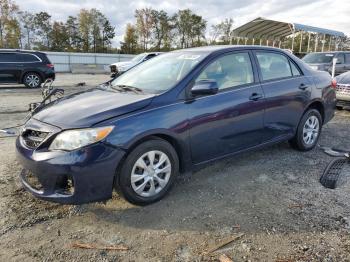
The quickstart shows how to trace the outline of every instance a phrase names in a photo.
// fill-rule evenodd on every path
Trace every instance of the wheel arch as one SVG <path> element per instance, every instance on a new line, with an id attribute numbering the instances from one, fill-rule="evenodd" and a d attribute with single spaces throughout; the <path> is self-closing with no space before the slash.
<path id="1" fill-rule="evenodd" d="M 309 103 L 307 107 L 305 109 L 303 113 L 304 116 L 305 112 L 306 112 L 311 109 L 315 109 L 318 110 L 321 115 L 322 119 L 322 124 L 324 123 L 325 119 L 325 109 L 324 105 L 321 100 L 313 100 L 313 101 Z"/>

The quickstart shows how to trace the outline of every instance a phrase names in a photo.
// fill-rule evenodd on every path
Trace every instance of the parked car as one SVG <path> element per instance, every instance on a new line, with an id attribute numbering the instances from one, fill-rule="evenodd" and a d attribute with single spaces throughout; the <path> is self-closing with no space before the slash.
<path id="1" fill-rule="evenodd" d="M 336 77 L 336 81 L 337 85 L 336 89 L 337 105 L 338 108 L 350 108 L 350 72 L 346 72 L 348 73 L 344 73 Z"/>
<path id="2" fill-rule="evenodd" d="M 258 150 L 262 147 L 288 140 L 293 147 L 302 151 L 312 150 L 317 143 L 323 125 L 333 117 L 336 99 L 331 77 L 328 73 L 312 70 L 292 54 L 275 48 L 252 46 L 217 46 L 179 50 L 162 55 L 131 69 L 106 85 L 59 99 L 37 112 L 25 125 L 16 142 L 18 157 L 24 168 L 20 178 L 25 188 L 39 198 L 62 203 L 78 204 L 109 199 L 114 187 L 131 203 L 145 205 L 161 199 L 169 190 L 178 174 L 195 169 L 216 160 L 249 150 Z"/>
<path id="3" fill-rule="evenodd" d="M 309 64 L 312 69 L 317 70 L 325 71 L 330 73 L 331 75 L 332 71 L 333 58 L 337 58 L 337 62 L 335 68 L 335 75 L 337 75 L 345 72 L 350 71 L 350 52 L 339 51 L 337 52 L 320 52 L 310 53 L 303 57 L 302 59 L 305 63 Z"/>
<path id="4" fill-rule="evenodd" d="M 120 75 L 122 74 L 131 68 L 139 64 L 157 56 L 162 53 L 160 52 L 151 52 L 149 53 L 143 53 L 136 56 L 131 60 L 130 61 L 113 63 L 113 64 L 110 65 L 111 75 L 111 77 L 115 77 Z"/>
<path id="5" fill-rule="evenodd" d="M 55 77 L 54 65 L 50 61 L 45 53 L 34 51 L 10 50 L 0 49 L 0 84 L 9 84 L 14 83 L 23 84 L 29 88 L 36 88 L 40 87 L 45 80 L 49 78 L 54 79 Z"/>

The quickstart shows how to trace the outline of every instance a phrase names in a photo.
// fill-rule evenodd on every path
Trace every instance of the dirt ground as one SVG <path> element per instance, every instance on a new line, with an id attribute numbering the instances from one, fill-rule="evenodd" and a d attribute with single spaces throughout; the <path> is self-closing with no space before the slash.
<path id="1" fill-rule="evenodd" d="M 105 203 L 88 204 L 80 206 L 65 206 L 38 200 L 22 189 L 17 176 L 22 168 L 16 161 L 14 145 L 15 138 L 0 138 L 0 261 L 217 261 L 221 254 L 225 254 L 234 261 L 350 261 L 350 178 L 350 169 L 344 170 L 342 182 L 335 190 L 326 189 L 318 182 L 319 178 L 331 157 L 327 156 L 318 148 L 310 152 L 302 153 L 293 150 L 285 143 L 250 153 L 223 160 L 190 175 L 179 177 L 169 195 L 161 201 L 150 206 L 142 207 L 133 206 L 114 194 L 113 199 Z M 0 128 L 21 123 L 28 103 L 39 100 L 40 90 L 30 90 L 19 87 L 1 86 L 0 91 Z M 350 111 L 337 111 L 334 119 L 324 127 L 320 141 L 322 145 L 350 148 Z M 111 251 L 92 249 L 78 249 L 71 246 L 76 242 L 104 246 L 116 245 L 129 248 L 124 251 Z M 86 82 L 90 86 L 108 79 L 107 75 L 86 81 L 84 76 L 63 75 L 68 80 L 64 86 L 78 82 Z M 241 236 L 226 246 L 208 254 L 207 251 L 234 236 Z M 74 88 L 66 87 L 68 93 L 88 87 Z"/>

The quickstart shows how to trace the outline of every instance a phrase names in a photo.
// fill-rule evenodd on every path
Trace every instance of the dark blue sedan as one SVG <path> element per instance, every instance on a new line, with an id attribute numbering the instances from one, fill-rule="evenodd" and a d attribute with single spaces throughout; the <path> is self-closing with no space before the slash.
<path id="1" fill-rule="evenodd" d="M 163 55 L 139 65 L 107 84 L 54 101 L 35 114 L 26 124 L 16 142 L 18 157 L 24 168 L 21 174 L 21 180 L 26 189 L 39 198 L 67 204 L 78 204 L 109 199 L 114 188 L 133 204 L 145 205 L 161 199 L 169 190 L 178 174 L 195 169 L 209 162 L 249 150 L 257 150 L 261 147 L 288 140 L 293 147 L 302 151 L 312 150 L 317 143 L 323 125 L 333 117 L 336 100 L 334 85 L 328 73 L 313 70 L 296 57 L 279 49 L 255 46 L 214 46 L 175 51 Z"/>

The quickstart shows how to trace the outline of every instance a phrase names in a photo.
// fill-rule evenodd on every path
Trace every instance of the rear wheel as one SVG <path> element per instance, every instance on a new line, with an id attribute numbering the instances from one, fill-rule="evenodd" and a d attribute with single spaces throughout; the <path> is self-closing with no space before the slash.
<path id="1" fill-rule="evenodd" d="M 37 88 L 41 86 L 42 81 L 40 75 L 36 73 L 32 72 L 25 74 L 25 76 L 23 78 L 23 83 L 24 83 L 26 87 L 31 88 Z"/>
<path id="2" fill-rule="evenodd" d="M 294 138 L 289 141 L 292 147 L 301 151 L 308 151 L 313 149 L 316 145 L 318 141 L 321 132 L 322 126 L 322 118 L 318 110 L 314 109 L 309 109 L 303 116 L 300 122 L 295 135 Z"/>
<path id="3" fill-rule="evenodd" d="M 146 205 L 157 201 L 164 197 L 171 187 L 179 171 L 179 162 L 177 154 L 173 147 L 166 141 L 159 139 L 152 139 L 137 146 L 126 158 L 119 174 L 118 174 L 116 187 L 118 192 L 119 192 L 124 196 L 126 200 L 134 204 L 141 205 Z"/>

